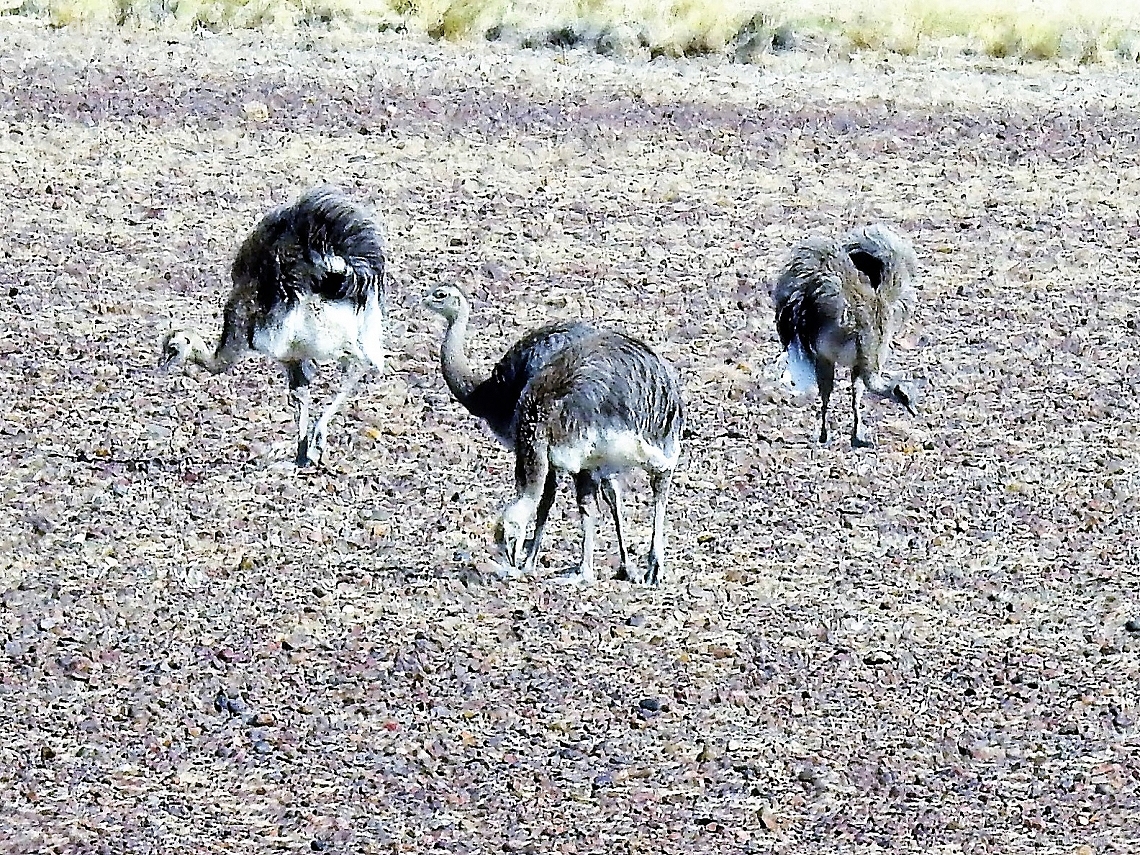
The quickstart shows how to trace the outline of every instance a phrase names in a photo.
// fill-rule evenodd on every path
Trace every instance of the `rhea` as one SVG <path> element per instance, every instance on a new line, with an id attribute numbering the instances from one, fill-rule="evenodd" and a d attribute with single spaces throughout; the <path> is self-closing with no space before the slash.
<path id="1" fill-rule="evenodd" d="M 873 444 L 866 434 L 860 412 L 864 388 L 876 396 L 897 402 L 915 415 L 916 396 L 913 387 L 884 373 L 895 339 L 914 313 L 917 260 L 910 243 L 883 224 L 877 224 L 849 232 L 838 241 L 825 238 L 808 238 L 795 246 L 773 292 L 776 325 L 780 341 L 787 354 L 789 372 L 795 388 L 817 387 L 821 400 L 819 442 L 828 441 L 828 406 L 834 386 L 836 364 L 851 369 L 852 445 L 859 448 Z"/>
<path id="2" fill-rule="evenodd" d="M 583 528 L 583 556 L 575 576 L 585 580 L 594 580 L 593 560 L 596 498 L 599 492 L 612 513 L 619 546 L 619 578 L 632 579 L 624 537 L 624 518 L 618 474 L 637 467 L 648 469 L 655 499 L 654 532 L 645 580 L 656 584 L 663 564 L 665 508 L 673 469 L 679 456 L 683 414 L 679 391 L 669 367 L 647 347 L 633 339 L 580 322 L 555 323 L 533 331 L 510 348 L 483 380 L 470 368 L 465 349 L 471 304 L 459 288 L 449 285 L 434 288 L 424 300 L 424 306 L 442 315 L 448 324 L 441 351 L 441 368 L 452 395 L 473 414 L 486 422 L 498 439 L 515 453 L 518 496 L 497 524 L 497 540 L 513 568 L 533 573 L 543 530 L 554 498 L 558 470 L 573 473 Z M 591 409 L 581 396 L 558 405 L 564 418 L 572 418 L 582 446 L 579 455 L 551 452 L 551 437 L 544 437 L 536 415 L 554 405 L 550 392 L 540 403 L 537 390 L 549 386 L 554 372 L 564 374 L 572 367 L 580 393 L 589 374 L 592 392 L 611 409 Z M 606 364 L 611 372 L 612 389 L 604 396 Z M 535 534 L 527 546 L 526 531 L 533 521 Z"/>
<path id="3" fill-rule="evenodd" d="M 298 435 L 296 466 L 320 463 L 325 454 L 328 425 L 370 366 L 383 370 L 384 352 L 386 255 L 381 228 L 371 214 L 334 188 L 322 187 L 309 191 L 292 204 L 278 208 L 265 216 L 243 242 L 231 266 L 232 288 L 224 307 L 221 336 L 211 348 L 193 328 L 175 328 L 163 338 L 160 368 L 166 370 L 183 363 L 194 363 L 215 374 L 227 371 L 240 359 L 253 351 L 269 357 L 284 367 L 295 412 Z M 337 362 L 343 372 L 342 381 L 332 400 L 310 427 L 311 385 L 320 363 Z"/>

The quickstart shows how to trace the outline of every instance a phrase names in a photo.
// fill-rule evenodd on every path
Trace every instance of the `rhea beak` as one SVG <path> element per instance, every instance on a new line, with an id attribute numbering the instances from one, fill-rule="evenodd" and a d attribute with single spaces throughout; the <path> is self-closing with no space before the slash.
<path id="1" fill-rule="evenodd" d="M 520 536 L 513 542 L 510 558 L 511 566 L 517 569 L 521 567 L 524 559 L 525 547 L 525 539 Z"/>
<path id="2" fill-rule="evenodd" d="M 494 534 L 494 541 L 509 565 L 513 568 L 518 569 L 522 563 L 525 544 L 523 537 L 513 538 L 508 542 L 504 523 L 501 518 L 496 524 Z"/>
<path id="3" fill-rule="evenodd" d="M 910 390 L 901 385 L 896 385 L 894 389 L 894 396 L 897 401 L 904 406 L 907 411 L 913 416 L 918 416 L 913 395 Z"/>
<path id="4" fill-rule="evenodd" d="M 177 347 L 172 344 L 168 344 L 163 350 L 158 361 L 156 368 L 156 372 L 161 375 L 167 374 L 181 359 L 183 355 Z"/>

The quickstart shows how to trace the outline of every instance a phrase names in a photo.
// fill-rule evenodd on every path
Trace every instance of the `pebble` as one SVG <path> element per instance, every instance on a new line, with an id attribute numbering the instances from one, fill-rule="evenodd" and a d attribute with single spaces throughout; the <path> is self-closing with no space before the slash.
<path id="1" fill-rule="evenodd" d="M 249 711 L 249 706 L 240 698 L 230 698 L 226 700 L 226 705 L 231 714 L 236 715 L 243 715 Z"/>
<path id="2" fill-rule="evenodd" d="M 594 788 L 610 787 L 614 785 L 615 781 L 613 774 L 607 772 L 596 776 L 593 781 Z"/>

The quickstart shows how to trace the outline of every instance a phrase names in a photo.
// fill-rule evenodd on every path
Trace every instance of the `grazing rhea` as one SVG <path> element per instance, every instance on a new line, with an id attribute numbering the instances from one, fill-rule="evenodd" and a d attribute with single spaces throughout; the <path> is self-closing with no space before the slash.
<path id="1" fill-rule="evenodd" d="M 596 498 L 599 487 L 616 474 L 639 467 L 648 471 L 654 503 L 653 535 L 643 582 L 657 585 L 664 562 L 664 522 L 672 475 L 679 458 L 684 418 L 679 386 L 668 365 L 642 342 L 614 331 L 600 331 L 560 349 L 535 375 L 522 392 L 515 417 L 516 497 L 504 510 L 496 528 L 496 538 L 512 566 L 533 573 L 543 530 L 553 502 L 558 470 L 572 473 L 583 532 L 583 550 L 576 577 L 584 581 L 594 581 L 593 560 Z M 534 535 L 528 546 L 525 533 L 533 521 Z M 623 575 L 630 576 L 623 562 Z"/>
<path id="2" fill-rule="evenodd" d="M 433 288 L 424 298 L 422 305 L 442 316 L 448 324 L 441 348 L 441 366 L 445 381 L 455 398 L 473 415 L 485 422 L 499 441 L 511 451 L 515 448 L 516 413 L 521 395 L 529 382 L 559 351 L 571 344 L 597 334 L 598 330 L 585 322 L 555 322 L 533 331 L 514 344 L 495 365 L 488 377 L 480 379 L 471 368 L 466 354 L 467 334 L 470 317 L 470 302 L 461 289 L 451 284 Z M 619 578 L 630 578 L 624 535 L 624 513 L 620 480 L 603 475 L 600 479 L 600 494 L 610 510 L 615 527 L 619 553 Z"/>
<path id="3" fill-rule="evenodd" d="M 214 374 L 224 372 L 251 350 L 277 360 L 286 370 L 298 428 L 297 466 L 319 463 L 325 451 L 327 426 L 369 366 L 383 369 L 385 250 L 380 228 L 369 214 L 332 188 L 318 188 L 265 216 L 241 246 L 231 267 L 233 286 L 225 305 L 221 336 L 211 352 L 193 329 L 176 329 L 163 338 L 161 367 L 165 370 L 184 362 L 194 362 Z M 337 360 L 345 374 L 338 392 L 310 429 L 310 384 L 317 373 L 317 363 Z"/>
<path id="4" fill-rule="evenodd" d="M 863 429 L 860 412 L 863 389 L 901 404 L 914 415 L 915 393 L 909 385 L 884 375 L 894 338 L 912 315 L 916 296 L 913 281 L 917 271 L 917 260 L 909 243 L 882 224 L 848 232 L 840 241 L 814 237 L 797 244 L 773 292 L 778 336 L 785 350 L 794 387 L 818 387 L 821 402 L 819 442 L 828 441 L 828 407 L 837 363 L 851 368 L 853 417 L 852 446 L 872 446 Z"/>

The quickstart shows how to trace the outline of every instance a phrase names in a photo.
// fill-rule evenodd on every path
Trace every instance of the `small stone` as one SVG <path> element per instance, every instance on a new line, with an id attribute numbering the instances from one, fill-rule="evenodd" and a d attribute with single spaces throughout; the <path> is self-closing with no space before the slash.
<path id="1" fill-rule="evenodd" d="M 1125 630 L 1130 633 L 1140 633 L 1140 619 L 1134 618 L 1127 621 L 1124 626 Z"/>
<path id="2" fill-rule="evenodd" d="M 661 712 L 664 708 L 663 702 L 657 698 L 645 698 L 640 700 L 638 705 L 640 709 L 648 712 L 655 713 Z"/>
<path id="3" fill-rule="evenodd" d="M 721 756 L 723 752 L 717 748 L 705 742 L 702 747 L 696 758 L 697 762 L 702 763 L 709 762 L 717 759 Z"/>
<path id="4" fill-rule="evenodd" d="M 796 778 L 799 782 L 807 784 L 816 784 L 819 780 L 819 774 L 815 767 L 810 765 L 806 765 L 798 771 Z"/>
<path id="5" fill-rule="evenodd" d="M 255 101 L 251 101 L 243 104 L 243 112 L 249 120 L 257 122 L 263 122 L 268 120 L 269 116 L 269 111 L 268 106 L 263 103 Z"/>
<path id="6" fill-rule="evenodd" d="M 231 714 L 239 716 L 246 714 L 249 710 L 249 706 L 240 697 L 236 698 L 226 698 L 226 706 Z"/>
<path id="7" fill-rule="evenodd" d="M 766 805 L 761 810 L 760 817 L 762 822 L 767 829 L 771 831 L 779 831 L 781 823 L 778 817 L 770 807 Z"/>
<path id="8" fill-rule="evenodd" d="M 254 742 L 252 747 L 254 751 L 260 754 L 270 754 L 273 750 L 273 746 L 265 740 L 259 740 Z"/>

